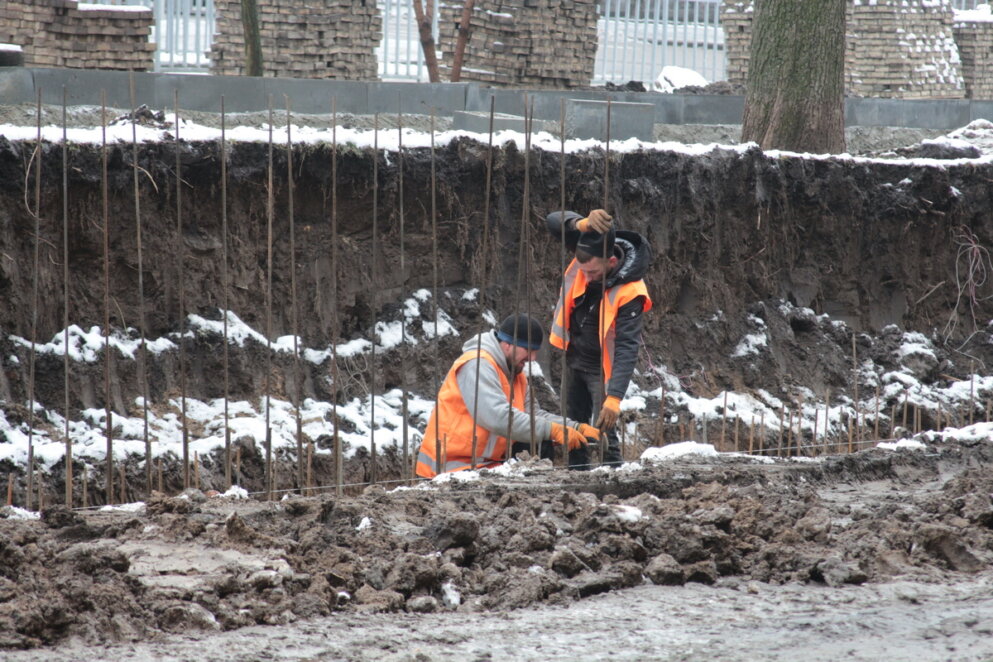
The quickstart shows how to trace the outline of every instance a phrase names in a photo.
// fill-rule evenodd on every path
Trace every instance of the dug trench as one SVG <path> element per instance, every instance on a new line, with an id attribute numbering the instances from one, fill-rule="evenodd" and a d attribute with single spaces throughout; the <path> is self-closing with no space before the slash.
<path id="1" fill-rule="evenodd" d="M 924 383 L 952 382 L 988 364 L 989 286 L 967 268 L 991 243 L 989 165 L 767 155 L 754 148 L 612 153 L 605 169 L 603 150 L 560 154 L 459 138 L 438 148 L 386 153 L 342 145 L 295 145 L 289 169 L 285 147 L 240 142 L 227 145 L 227 182 L 222 184 L 219 143 L 171 141 L 137 146 L 145 309 L 138 304 L 133 148 L 115 143 L 103 154 L 99 146 L 72 143 L 66 152 L 67 214 L 63 216 L 63 146 L 43 144 L 40 187 L 35 189 L 33 143 L 0 140 L 0 357 L 0 397 L 9 423 L 26 421 L 30 362 L 24 338 L 48 339 L 63 330 L 63 287 L 69 287 L 69 321 L 82 327 L 104 323 L 104 181 L 106 189 L 110 325 L 181 343 L 185 354 L 168 350 L 148 357 L 148 401 L 166 410 L 182 391 L 202 400 L 224 396 L 220 334 L 189 330 L 179 314 L 181 287 L 184 311 L 217 321 L 224 306 L 273 338 L 296 332 L 308 348 L 370 336 L 375 323 L 401 319 L 411 292 L 437 289 L 439 303 L 462 332 L 485 327 L 481 309 L 503 313 L 528 306 L 547 319 L 557 295 L 563 253 L 543 228 L 544 215 L 564 205 L 583 212 L 606 204 L 621 227 L 645 234 L 655 253 L 647 283 L 656 308 L 646 317 L 645 355 L 696 396 L 764 390 L 792 403 L 816 393 L 855 394 L 854 360 L 892 368 L 903 331 L 921 331 L 937 344 L 934 356 L 919 363 L 915 376 Z M 723 458 L 656 468 L 645 474 L 575 474 L 532 463 L 526 477 L 424 490 L 352 489 L 347 497 L 293 497 L 278 503 L 200 501 L 195 491 L 182 498 L 183 467 L 166 457 L 162 493 L 147 495 L 142 455 L 125 461 L 126 501 L 144 499 L 144 511 L 135 514 L 75 512 L 49 505 L 40 522 L 2 521 L 4 646 L 32 646 L 74 637 L 139 639 L 159 630 L 238 627 L 350 610 L 486 609 L 572 599 L 641 582 L 716 582 L 736 576 L 766 581 L 864 582 L 910 572 L 932 577 L 978 571 L 989 562 L 991 512 L 985 447 L 948 445 L 935 452 L 888 456 L 872 450 L 808 465 Z M 229 397 L 333 400 L 403 387 L 429 398 L 463 339 L 444 335 L 434 347 L 419 324 L 408 331 L 422 341 L 382 351 L 374 382 L 366 360 L 342 359 L 344 379 L 330 380 L 330 361 L 300 364 L 254 340 L 230 348 Z M 68 417 L 105 404 L 102 353 L 97 361 L 71 363 Z M 637 415 L 653 433 L 629 445 L 632 459 L 643 444 L 700 435 L 674 400 L 660 423 L 658 397 Z M 35 366 L 35 398 L 49 410 L 65 413 L 62 357 L 41 354 Z M 142 391 L 137 362 L 115 354 L 110 383 L 113 410 L 133 414 Z M 243 438 L 241 485 L 254 493 L 263 490 L 263 450 L 254 439 Z M 314 483 L 330 486 L 336 474 L 328 434 L 315 439 Z M 224 490 L 223 457 L 218 453 L 201 461 L 200 488 Z M 61 502 L 63 467 L 56 464 L 38 478 L 44 503 Z M 373 474 L 370 455 L 359 450 L 343 468 L 347 483 L 366 483 Z M 284 452 L 274 464 L 278 486 L 298 490 L 296 456 Z M 740 339 L 762 326 L 770 349 L 758 356 L 734 356 Z M 379 479 L 399 478 L 403 455 L 394 447 L 376 456 Z M 980 417 L 989 393 L 977 393 L 971 409 L 945 413 L 946 423 Z M 120 500 L 102 492 L 101 463 L 93 463 L 89 504 Z M 6 464 L 18 500 L 27 488 L 23 465 Z M 646 389 L 657 388 L 660 372 L 647 367 L 636 378 Z M 68 282 L 63 278 L 63 217 L 68 220 Z M 35 236 L 40 250 L 37 300 L 33 293 Z M 757 449 L 775 449 L 772 433 L 756 440 Z M 557 383 L 557 361 L 545 358 L 551 385 Z M 536 392 L 554 409 L 558 399 L 544 387 Z M 226 249 L 230 288 L 221 287 Z"/>

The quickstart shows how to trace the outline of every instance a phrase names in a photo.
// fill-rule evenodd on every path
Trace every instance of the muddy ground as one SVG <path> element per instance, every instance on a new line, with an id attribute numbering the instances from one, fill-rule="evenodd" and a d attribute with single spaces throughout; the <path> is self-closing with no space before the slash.
<path id="1" fill-rule="evenodd" d="M 519 653 L 532 644 L 529 625 L 539 618 L 550 643 L 530 659 L 602 658 L 619 646 L 596 638 L 600 610 L 626 632 L 619 644 L 635 659 L 812 659 L 817 649 L 856 659 L 877 659 L 881 640 L 924 659 L 982 659 L 983 646 L 989 599 L 970 587 L 988 585 L 993 541 L 989 446 L 982 443 L 895 453 L 875 450 L 809 462 L 696 457 L 637 472 L 564 473 L 538 463 L 521 475 L 421 490 L 350 489 L 344 498 L 294 496 L 277 504 L 183 496 L 179 463 L 166 464 L 163 493 L 147 498 L 140 456 L 126 462 L 127 499 L 147 501 L 138 512 L 45 509 L 41 521 L 0 520 L 0 645 L 29 660 L 172 656 L 191 660 L 201 641 L 240 660 L 272 637 L 286 637 L 289 659 L 443 659 L 457 649 L 474 658 Z M 816 159 L 717 148 L 702 154 L 668 150 L 611 155 L 609 204 L 622 226 L 645 234 L 656 256 L 647 281 L 656 307 L 645 323 L 651 365 L 636 378 L 645 391 L 658 387 L 660 373 L 677 380 L 667 388 L 700 397 L 766 391 L 788 402 L 847 402 L 877 384 L 864 371 L 853 377 L 853 360 L 870 362 L 876 377 L 900 367 L 928 385 L 951 384 L 987 370 L 993 351 L 985 325 L 991 315 L 990 282 L 971 269 L 993 243 L 988 164 Z M 433 285 L 430 155 L 426 148 L 405 151 L 401 229 L 399 159 L 342 147 L 338 167 L 339 262 L 331 263 L 329 148 L 318 144 L 294 149 L 296 261 L 290 268 L 287 186 L 277 174 L 274 217 L 273 337 L 292 332 L 291 272 L 299 292 L 299 335 L 309 348 L 369 335 L 375 322 L 399 319 L 405 296 Z M 133 329 L 144 312 L 147 335 L 185 343 L 190 396 L 221 398 L 219 336 L 201 332 L 180 338 L 179 288 L 188 311 L 218 320 L 221 242 L 219 145 L 165 142 L 140 146 L 147 309 L 138 307 L 131 146 L 112 146 L 108 158 L 111 324 Z M 504 313 L 529 298 L 538 310 L 555 299 L 561 256 L 540 221 L 559 206 L 561 172 L 558 154 L 529 154 L 529 200 L 523 205 L 525 155 L 512 143 L 495 148 L 489 220 L 483 218 L 489 153 L 484 142 L 462 138 L 437 150 L 438 276 L 445 310 L 462 331 L 482 327 L 480 305 L 462 294 L 478 286 L 486 307 Z M 28 351 L 11 336 L 30 337 L 34 218 L 29 213 L 31 144 L 0 140 L 0 400 L 12 425 L 27 420 Z M 265 329 L 267 146 L 243 142 L 228 153 L 230 307 L 255 329 Z M 84 328 L 103 321 L 102 158 L 98 147 L 74 144 L 69 151 L 70 320 Z M 360 363 L 349 366 L 351 379 L 331 385 L 326 363 L 301 372 L 284 356 L 271 366 L 276 397 L 327 400 L 404 387 L 430 398 L 439 368 L 424 347 L 386 352 L 375 384 Z M 43 157 L 39 339 L 62 329 L 61 145 L 46 145 Z M 567 206 L 583 210 L 603 205 L 603 151 L 566 155 Z M 673 399 L 660 426 L 658 397 L 634 415 L 650 433 L 627 447 L 630 460 L 647 444 L 706 435 Z M 232 352 L 232 398 L 257 399 L 266 385 L 266 347 L 252 342 Z M 101 362 L 72 365 L 69 416 L 105 403 Z M 177 352 L 164 352 L 149 364 L 150 400 L 162 407 L 180 391 Z M 61 359 L 39 358 L 35 397 L 54 413 L 64 411 Z M 136 363 L 115 356 L 111 406 L 132 413 L 139 387 Z M 891 153 L 928 135 L 863 130 L 861 152 Z M 733 142 L 734 127 L 657 127 L 660 137 Z M 935 354 L 901 365 L 903 331 L 919 331 L 935 343 Z M 246 440 L 244 488 L 262 490 L 261 448 Z M 64 465 L 55 464 L 39 477 L 47 504 L 62 501 Z M 983 416 L 989 393 L 978 393 L 969 408 L 942 412 L 944 426 Z M 758 357 L 733 356 L 742 336 L 767 332 L 771 350 Z M 348 483 L 369 480 L 371 458 L 360 453 L 344 468 Z M 8 460 L 0 474 L 12 476 L 15 503 L 24 503 L 25 471 Z M 379 168 L 379 237 L 372 241 L 372 164 Z M 377 458 L 380 480 L 401 475 L 395 451 Z M 221 463 L 203 463 L 203 488 L 223 488 Z M 176 233 L 176 152 L 182 167 L 182 232 Z M 336 469 L 325 454 L 316 461 L 316 483 L 329 484 Z M 292 456 L 277 467 L 282 487 L 296 488 Z M 6 121 L 31 125 L 34 109 L 17 108 L 4 110 Z M 437 349 L 446 368 L 462 340 L 447 336 Z M 96 464 L 88 503 L 107 503 Z M 274 173 L 286 173 L 286 153 L 275 150 Z M 486 632 L 490 652 L 462 631 Z M 755 446 L 771 452 L 777 440 L 771 432 Z M 552 385 L 557 383 L 556 362 L 544 357 Z M 78 123 L 92 124 L 94 109 L 81 109 Z M 943 423 L 923 409 L 924 429 Z"/>
<path id="2" fill-rule="evenodd" d="M 72 512 L 53 506 L 38 521 L 0 520 L 3 589 L 0 613 L 5 649 L 47 647 L 35 653 L 7 653 L 9 660 L 202 659 L 206 645 L 216 660 L 294 659 L 406 660 L 463 659 L 725 659 L 982 660 L 993 654 L 990 588 L 993 553 L 993 446 L 985 442 L 902 452 L 876 450 L 814 462 L 761 462 L 753 458 L 689 456 L 636 471 L 566 472 L 541 462 L 524 462 L 517 473 L 439 487 L 390 491 L 372 487 L 356 498 L 294 497 L 274 504 L 200 496 L 155 497 L 137 512 Z"/>

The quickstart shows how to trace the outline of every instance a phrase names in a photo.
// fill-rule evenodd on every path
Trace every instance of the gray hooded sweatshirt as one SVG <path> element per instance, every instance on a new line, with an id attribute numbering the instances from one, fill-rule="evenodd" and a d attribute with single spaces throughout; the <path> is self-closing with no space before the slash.
<path id="1" fill-rule="evenodd" d="M 467 410 L 471 414 L 475 411 L 477 425 L 500 436 L 508 437 L 513 441 L 526 442 L 531 440 L 530 411 L 530 388 L 526 394 L 524 411 L 515 410 L 512 419 L 510 435 L 506 435 L 510 404 L 501 386 L 499 376 L 489 361 L 481 357 L 480 359 L 472 358 L 460 367 L 457 374 L 457 383 Z M 501 367 L 508 380 L 512 382 L 513 376 L 507 365 L 495 331 L 487 331 L 467 339 L 462 348 L 464 352 L 477 352 L 477 345 L 492 356 Z M 541 409 L 536 402 L 534 410 L 535 418 L 535 434 L 537 441 L 551 439 L 551 426 L 552 422 L 563 423 L 563 417 Z M 478 384 L 478 407 L 475 407 L 477 390 L 476 383 L 477 366 L 480 366 Z M 567 419 L 566 425 L 574 426 L 575 422 Z"/>

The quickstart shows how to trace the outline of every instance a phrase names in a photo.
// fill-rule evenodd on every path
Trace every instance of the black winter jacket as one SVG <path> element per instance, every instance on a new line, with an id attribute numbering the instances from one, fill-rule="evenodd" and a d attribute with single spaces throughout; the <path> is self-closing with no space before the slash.
<path id="1" fill-rule="evenodd" d="M 578 299 L 569 321 L 570 339 L 566 361 L 571 369 L 598 374 L 601 368 L 601 349 L 598 336 L 599 304 L 602 297 L 601 282 L 591 283 L 587 286 L 586 294 Z M 640 297 L 619 308 L 616 324 L 614 360 L 611 377 L 607 387 L 607 395 L 623 398 L 636 365 L 643 327 L 643 301 Z M 652 261 L 650 245 L 642 235 L 631 231 L 617 230 L 614 253 L 618 258 L 618 266 L 607 275 L 606 285 L 608 289 L 617 285 L 643 279 Z M 545 220 L 551 235 L 557 239 L 562 238 L 562 228 L 565 223 L 565 244 L 568 251 L 573 252 L 581 234 L 575 227 L 575 222 L 584 217 L 574 211 L 550 213 Z"/>

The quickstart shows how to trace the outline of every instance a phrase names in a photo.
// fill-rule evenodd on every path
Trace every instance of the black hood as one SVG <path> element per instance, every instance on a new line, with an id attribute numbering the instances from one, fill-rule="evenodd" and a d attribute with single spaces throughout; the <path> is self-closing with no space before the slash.
<path id="1" fill-rule="evenodd" d="M 606 285 L 608 289 L 617 285 L 643 279 L 652 263 L 652 255 L 650 246 L 646 239 L 638 233 L 632 231 L 618 230 L 615 245 L 615 252 L 620 252 L 618 267 L 607 276 Z"/>

